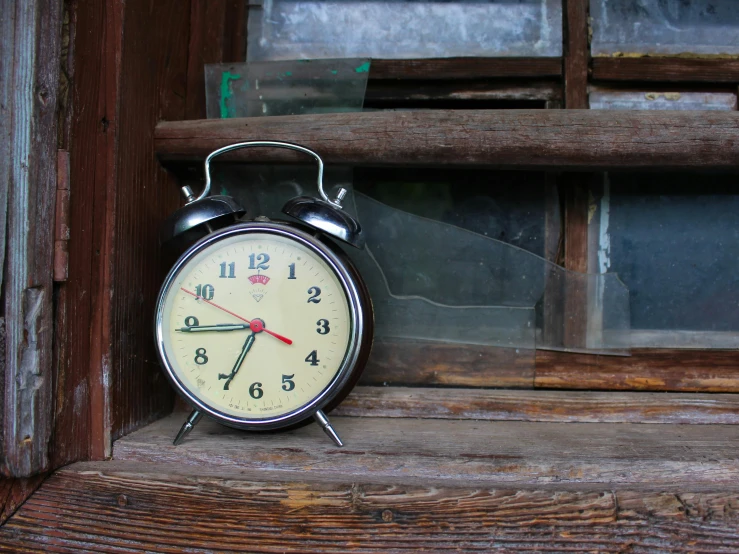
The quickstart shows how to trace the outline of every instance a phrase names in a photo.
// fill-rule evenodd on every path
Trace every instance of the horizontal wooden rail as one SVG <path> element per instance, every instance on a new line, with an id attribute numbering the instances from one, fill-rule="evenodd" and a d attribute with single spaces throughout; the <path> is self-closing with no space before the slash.
<path id="1" fill-rule="evenodd" d="M 451 58 L 411 59 L 400 60 L 394 59 L 373 59 L 371 63 L 369 79 L 415 80 L 470 79 L 512 77 L 528 77 L 532 78 L 560 76 L 562 72 L 562 59 L 558 57 L 488 58 L 469 57 Z"/>
<path id="2" fill-rule="evenodd" d="M 215 149 L 234 142 L 252 140 L 279 140 L 298 143 L 315 150 L 330 164 L 429 166 L 447 165 L 513 168 L 558 168 L 581 169 L 604 168 L 739 168 L 739 112 L 719 112 L 560 110 L 435 110 L 431 111 L 346 113 L 215 120 L 202 120 L 159 123 L 155 135 L 155 148 L 162 160 L 199 160 Z M 272 149 L 248 149 L 223 156 L 228 160 L 271 162 L 309 162 L 307 158 L 289 151 Z"/>
<path id="3" fill-rule="evenodd" d="M 592 79 L 597 80 L 630 81 L 668 82 L 690 82 L 739 83 L 739 59 L 709 59 L 657 57 L 623 58 L 594 57 L 592 61 Z"/>

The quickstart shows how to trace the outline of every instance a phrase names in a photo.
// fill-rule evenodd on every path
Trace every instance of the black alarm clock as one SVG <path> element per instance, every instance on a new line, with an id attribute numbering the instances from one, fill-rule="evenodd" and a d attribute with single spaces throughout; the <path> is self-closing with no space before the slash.
<path id="1" fill-rule="evenodd" d="M 272 141 L 252 141 L 229 145 L 214 151 L 205 160 L 205 188 L 197 199 L 188 186 L 182 189 L 188 203 L 164 222 L 162 242 L 189 242 L 195 235 L 200 237 L 185 250 L 168 273 L 156 301 L 155 336 L 160 363 L 174 387 L 194 409 L 173 442 L 179 444 L 204 414 L 227 426 L 251 431 L 287 429 L 315 419 L 338 446 L 344 445 L 325 414 L 345 397 L 357 381 L 369 355 L 373 334 L 372 304 L 362 277 L 333 239 L 362 249 L 364 240 L 359 223 L 341 208 L 346 190 L 341 188 L 335 199 L 329 199 L 323 188 L 323 163 L 318 154 L 297 144 Z M 272 221 L 262 217 L 242 223 L 238 219 L 246 213 L 231 196 L 210 196 L 210 163 L 217 155 L 247 147 L 271 147 L 286 148 L 308 154 L 318 162 L 318 198 L 302 196 L 288 201 L 282 211 L 296 221 Z"/>

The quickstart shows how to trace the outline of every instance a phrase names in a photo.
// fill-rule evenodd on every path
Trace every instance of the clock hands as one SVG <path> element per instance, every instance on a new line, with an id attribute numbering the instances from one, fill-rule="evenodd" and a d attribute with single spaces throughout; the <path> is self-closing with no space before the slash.
<path id="1" fill-rule="evenodd" d="M 188 326 L 174 329 L 179 332 L 202 332 L 209 331 L 224 332 L 250 329 L 250 324 L 226 324 L 202 325 Z"/>
<path id="2" fill-rule="evenodd" d="M 247 338 L 240 354 L 230 374 L 219 374 L 217 379 L 226 379 L 224 386 L 224 390 L 229 390 L 229 385 L 239 370 L 247 354 L 253 345 L 255 340 L 255 336 L 257 332 L 253 330 L 251 334 Z"/>
<path id="3" fill-rule="evenodd" d="M 200 296 L 193 292 L 182 287 L 181 290 L 188 294 L 229 314 L 245 322 L 251 326 L 253 322 L 258 322 L 261 327 L 260 331 L 254 331 L 259 332 L 262 330 L 272 336 L 288 345 L 292 345 L 292 340 L 268 329 L 264 328 L 264 324 L 259 320 L 249 320 L 217 304 Z M 255 330 L 252 325 L 252 330 Z"/>

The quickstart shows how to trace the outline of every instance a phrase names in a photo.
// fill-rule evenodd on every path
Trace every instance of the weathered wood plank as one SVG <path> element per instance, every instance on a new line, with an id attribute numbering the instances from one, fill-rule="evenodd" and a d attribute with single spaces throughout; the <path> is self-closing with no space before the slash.
<path id="1" fill-rule="evenodd" d="M 167 475 L 155 466 L 95 464 L 78 464 L 54 474 L 0 531 L 0 550 L 39 552 L 94 552 L 105 550 L 120 552 L 202 552 L 225 551 L 277 552 L 330 552 L 485 551 L 528 552 L 532 551 L 663 552 L 732 552 L 739 548 L 738 495 L 734 492 L 697 493 L 686 489 L 675 494 L 604 488 L 595 491 L 561 492 L 466 486 L 461 488 L 379 484 L 345 481 L 330 483 L 228 480 L 192 475 Z"/>
<path id="2" fill-rule="evenodd" d="M 202 421 L 181 446 L 172 447 L 172 440 L 184 421 L 181 414 L 175 414 L 114 442 L 113 459 L 120 461 L 152 462 L 195 468 L 204 474 L 226 477 L 248 468 L 289 479 L 310 474 L 328 477 L 335 481 L 367 481 L 412 485 L 536 487 L 549 487 L 571 490 L 581 487 L 603 486 L 626 486 L 656 490 L 679 490 L 688 484 L 693 491 L 727 487 L 732 490 L 739 486 L 739 425 L 661 425 L 541 423 L 392 418 L 363 418 L 331 417 L 334 426 L 347 445 L 336 449 L 316 424 L 281 433 L 246 433 L 226 428 L 210 420 Z"/>
<path id="3" fill-rule="evenodd" d="M 327 163 L 353 165 L 484 165 L 509 168 L 548 167 L 588 169 L 598 167 L 702 168 L 735 168 L 739 153 L 739 112 L 705 112 L 570 110 L 437 110 L 432 111 L 348 113 L 160 123 L 157 127 L 155 147 L 162 160 L 199 160 L 217 148 L 236 141 L 271 138 L 300 143 L 319 152 Z M 224 156 L 231 160 L 281 162 L 305 161 L 287 151 L 268 149 L 246 149 Z"/>
<path id="4" fill-rule="evenodd" d="M 472 58 L 441 58 L 397 60 L 393 59 L 373 59 L 371 63 L 369 79 L 374 80 L 427 80 L 472 79 L 509 77 L 557 77 L 562 75 L 562 59 L 557 57 L 514 58 Z"/>
<path id="5" fill-rule="evenodd" d="M 590 189 L 588 185 L 593 175 L 587 174 L 564 173 L 560 180 L 564 197 L 564 265 L 566 269 L 584 274 L 588 272 L 588 245 L 589 199 Z M 584 279 L 568 279 L 564 288 L 563 345 L 569 348 L 585 348 L 587 335 L 588 282 Z"/>
<path id="6" fill-rule="evenodd" d="M 61 25 L 61 2 L 54 0 L 35 0 L 27 2 L 0 2 L 3 32 L 13 29 L 0 43 L 2 63 L 0 80 L 5 82 L 1 93 L 5 121 L 0 142 L 7 142 L 0 164 L 0 190 L 0 221 L 7 230 L 2 246 L 5 250 L 3 291 L 5 324 L 5 346 L 2 474 L 24 478 L 44 470 L 49 466 L 48 446 L 52 428 L 52 367 L 53 295 L 52 266 L 54 242 L 54 209 L 56 194 L 57 119 L 56 112 Z"/>
<path id="7" fill-rule="evenodd" d="M 74 22 L 69 34 L 70 47 L 67 80 L 70 86 L 66 140 L 70 155 L 70 237 L 68 279 L 57 292 L 55 331 L 57 339 L 55 356 L 56 374 L 53 468 L 91 456 L 93 442 L 99 452 L 104 453 L 103 421 L 101 416 L 97 425 L 93 425 L 91 408 L 100 411 L 103 382 L 98 371 L 91 378 L 92 297 L 104 234 L 103 229 L 106 180 L 112 166 L 116 124 L 115 97 L 117 90 L 116 42 L 112 38 L 119 35 L 122 22 L 119 14 L 106 2 L 82 0 L 70 8 L 74 10 L 69 16 Z"/>
<path id="8" fill-rule="evenodd" d="M 206 117 L 204 65 L 223 61 L 223 57 L 225 34 L 225 22 L 227 0 L 191 0 L 190 5 L 189 30 L 189 38 L 187 64 L 186 119 L 198 119 Z"/>
<path id="9" fill-rule="evenodd" d="M 1 550 L 92 552 L 103 548 L 123 552 L 229 551 L 278 552 L 401 552 L 409 549 L 428 551 L 526 551 L 677 552 L 687 547 L 693 551 L 730 552 L 738 547 L 737 493 L 726 492 L 669 494 L 607 489 L 583 492 L 522 491 L 499 488 L 438 488 L 343 482 L 320 484 L 305 482 L 252 482 L 166 475 L 153 468 L 135 466 L 113 467 L 102 463 L 75 465 L 54 475 L 0 531 Z"/>
<path id="10" fill-rule="evenodd" d="M 4 478 L 0 479 L 0 526 L 2 526 L 16 511 L 39 487 L 47 476 L 45 473 L 28 478 Z"/>
<path id="11" fill-rule="evenodd" d="M 534 379 L 535 351 L 520 349 L 438 343 L 426 341 L 377 339 L 374 343 L 369 361 L 360 379 L 360 383 L 366 385 L 443 385 L 485 387 L 532 388 Z"/>
<path id="12" fill-rule="evenodd" d="M 180 199 L 172 178 L 156 160 L 153 147 L 153 129 L 160 118 L 180 119 L 185 117 L 185 75 L 187 70 L 188 10 L 182 0 L 160 0 L 152 4 L 147 0 L 127 0 L 121 66 L 122 79 L 118 99 L 118 145 L 115 155 L 114 187 L 110 190 L 114 203 L 106 228 L 113 238 L 106 253 L 109 270 L 99 297 L 101 310 L 108 310 L 107 333 L 100 337 L 110 357 L 100 357 L 109 383 L 110 436 L 114 439 L 169 412 L 173 403 L 173 394 L 158 364 L 151 332 L 151 322 L 156 296 L 168 268 L 162 264 L 158 235 L 161 222 L 179 206 Z"/>
<path id="13" fill-rule="evenodd" d="M 435 108 L 448 107 L 452 102 L 466 108 L 479 107 L 484 103 L 504 101 L 511 102 L 534 102 L 559 101 L 562 97 L 561 84 L 553 81 L 538 80 L 534 81 L 485 81 L 476 80 L 443 82 L 435 81 L 368 81 L 364 102 L 364 107 L 381 108 L 390 108 L 410 106 L 417 107 L 429 106 Z"/>
<path id="14" fill-rule="evenodd" d="M 333 413 L 340 416 L 398 418 L 467 419 L 494 421 L 515 421 L 577 423 L 642 423 L 665 424 L 739 424 L 739 395 L 729 394 L 641 393 L 575 391 L 542 391 L 420 388 L 359 386 L 352 392 Z"/>
<path id="15" fill-rule="evenodd" d="M 588 22 L 589 8 L 589 0 L 564 0 L 564 25 L 563 34 L 565 38 L 564 69 L 565 107 L 569 109 L 588 109 L 588 102 L 587 86 L 588 80 L 589 44 L 589 26 Z"/>
<path id="16" fill-rule="evenodd" d="M 620 57 L 593 57 L 592 62 L 592 79 L 600 81 L 638 81 L 661 82 L 696 82 L 735 83 L 739 82 L 739 59 L 733 58 L 722 59 L 708 58 L 703 59 L 686 57 L 645 57 L 632 58 Z"/>
<path id="17" fill-rule="evenodd" d="M 433 343 L 425 341 L 378 339 L 360 381 L 361 385 L 437 386 L 503 388 L 532 388 L 696 392 L 739 392 L 739 373 L 736 368 L 739 361 L 739 350 L 632 349 L 631 356 L 610 356 L 541 350 L 531 351 L 480 346 Z"/>
<path id="18" fill-rule="evenodd" d="M 594 390 L 671 391 L 678 392 L 739 392 L 739 373 L 737 367 L 739 352 L 730 350 L 683 350 L 661 349 L 632 349 L 631 357 L 620 357 L 546 351 L 537 350 L 535 388 Z"/>

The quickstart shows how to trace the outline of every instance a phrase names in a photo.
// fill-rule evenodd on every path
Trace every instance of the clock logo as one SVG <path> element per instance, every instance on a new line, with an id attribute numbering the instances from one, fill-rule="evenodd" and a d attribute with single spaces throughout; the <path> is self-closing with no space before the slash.
<path id="1" fill-rule="evenodd" d="M 248 291 L 257 302 L 260 302 L 266 292 L 266 290 L 262 287 L 267 285 L 270 280 L 268 276 L 261 274 L 256 274 L 248 277 L 248 280 L 256 287 Z"/>

